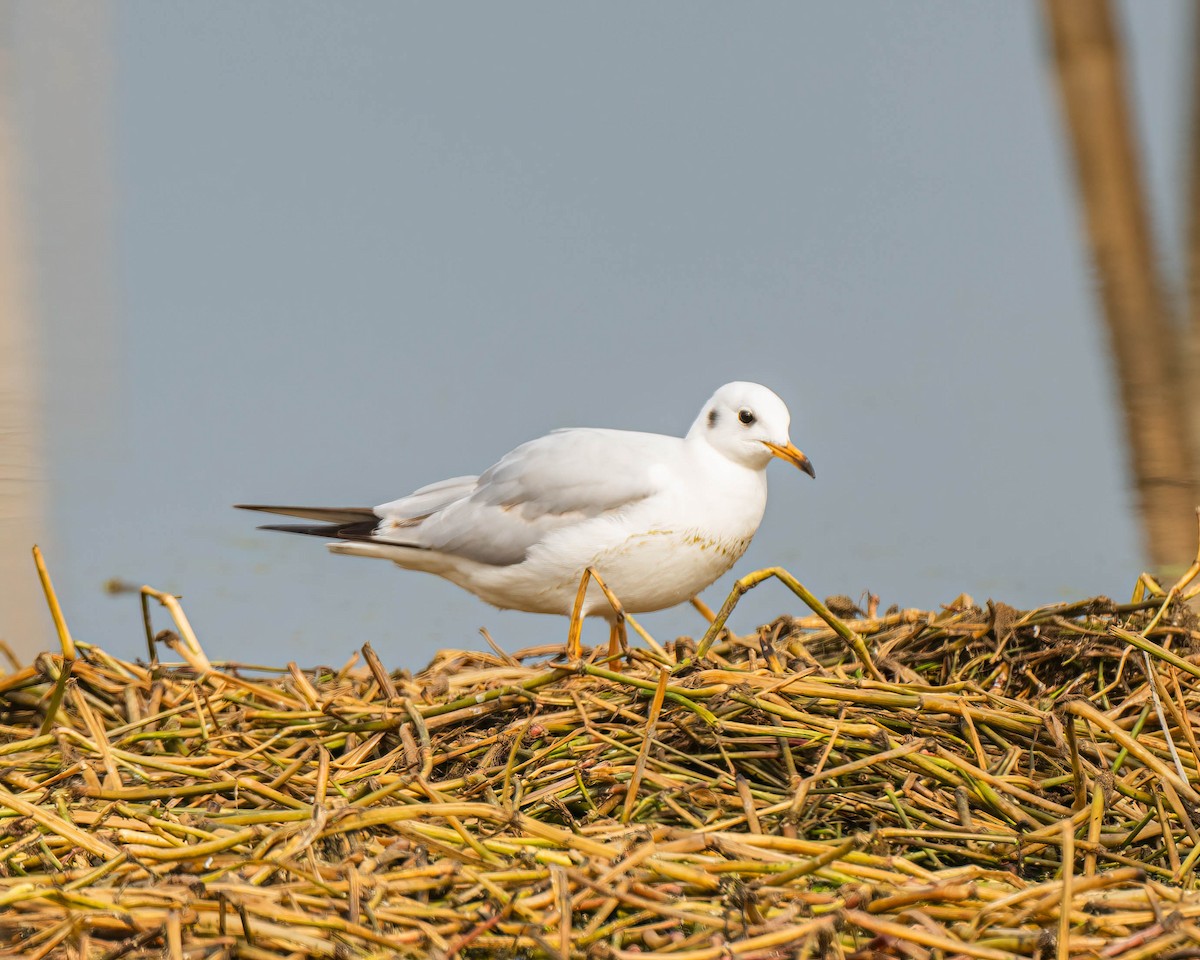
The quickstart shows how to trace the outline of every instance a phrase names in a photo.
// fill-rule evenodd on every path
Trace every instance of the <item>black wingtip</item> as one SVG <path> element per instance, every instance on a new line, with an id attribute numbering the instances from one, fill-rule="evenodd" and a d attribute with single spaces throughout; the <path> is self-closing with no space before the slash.
<path id="1" fill-rule="evenodd" d="M 370 540 L 376 524 L 375 520 L 353 523 L 289 524 L 260 525 L 257 529 L 320 537 L 331 540 L 343 539 Z"/>
<path id="2" fill-rule="evenodd" d="M 278 525 L 259 525 L 257 530 L 274 531 L 314 536 L 319 536 L 329 539 L 338 539 L 338 526 L 328 524 L 315 525 L 289 524 L 280 524 Z"/>

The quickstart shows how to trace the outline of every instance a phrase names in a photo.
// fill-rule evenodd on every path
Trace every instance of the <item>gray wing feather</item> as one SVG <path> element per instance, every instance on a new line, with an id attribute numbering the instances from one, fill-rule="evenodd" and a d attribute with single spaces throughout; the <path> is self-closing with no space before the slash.
<path id="1" fill-rule="evenodd" d="M 478 478 L 457 478 L 428 486 L 405 498 L 375 509 L 384 518 L 372 539 L 423 547 L 494 565 L 521 563 L 530 548 L 556 529 L 626 507 L 658 492 L 653 468 L 668 452 L 668 445 L 683 443 L 677 438 L 612 430 L 574 429 L 555 432 L 517 447 Z"/>

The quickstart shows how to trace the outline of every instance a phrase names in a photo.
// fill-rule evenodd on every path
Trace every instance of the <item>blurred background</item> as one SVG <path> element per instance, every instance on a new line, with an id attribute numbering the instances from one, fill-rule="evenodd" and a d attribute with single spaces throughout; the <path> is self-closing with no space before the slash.
<path id="1" fill-rule="evenodd" d="M 479 646 L 482 625 L 508 650 L 565 637 L 566 620 L 495 610 L 447 583 L 380 562 L 328 556 L 319 541 L 255 531 L 261 517 L 231 510 L 232 502 L 378 504 L 441 477 L 479 472 L 516 444 L 559 426 L 596 425 L 682 434 L 718 384 L 744 378 L 770 385 L 793 410 L 792 440 L 814 459 L 817 481 L 775 464 L 765 524 L 735 573 L 782 564 L 819 595 L 877 593 L 886 605 L 935 607 L 962 592 L 1023 607 L 1099 593 L 1127 596 L 1142 569 L 1181 569 L 1195 552 L 1196 451 L 1193 300 L 1194 27 L 1192 3 L 837 4 L 461 5 L 7 0 L 0 20 L 0 636 L 27 657 L 55 642 L 28 552 L 41 543 L 73 633 L 125 657 L 144 650 L 138 599 L 104 592 L 113 577 L 178 593 L 209 656 L 256 662 L 340 662 L 368 639 L 391 666 L 421 667 L 439 646 Z M 800 603 L 771 583 L 748 595 L 730 625 L 742 632 Z M 688 606 L 642 618 L 659 640 L 703 629 Z M 719 604 L 732 575 L 704 595 Z"/>

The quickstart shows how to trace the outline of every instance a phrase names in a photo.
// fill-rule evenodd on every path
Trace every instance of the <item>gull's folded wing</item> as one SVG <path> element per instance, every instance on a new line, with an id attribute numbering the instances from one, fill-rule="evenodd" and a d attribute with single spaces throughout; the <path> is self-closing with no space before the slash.
<path id="1" fill-rule="evenodd" d="M 418 546 L 493 565 L 521 563 L 530 548 L 556 529 L 614 512 L 660 491 L 654 468 L 665 457 L 678 454 L 679 439 L 620 431 L 593 429 L 560 430 L 516 448 L 478 478 L 468 493 L 414 522 L 409 518 L 393 516 L 391 503 L 375 508 L 383 519 L 373 539 L 379 542 Z"/>

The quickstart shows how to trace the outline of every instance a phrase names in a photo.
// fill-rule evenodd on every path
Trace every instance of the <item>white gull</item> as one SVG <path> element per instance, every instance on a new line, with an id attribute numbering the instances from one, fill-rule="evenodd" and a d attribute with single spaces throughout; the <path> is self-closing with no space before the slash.
<path id="1" fill-rule="evenodd" d="M 479 476 L 462 476 L 433 483 L 399 499 L 372 508 L 346 508 L 246 505 L 239 507 L 318 522 L 265 528 L 327 537 L 334 553 L 390 560 L 401 567 L 439 575 L 500 608 L 571 616 L 585 570 L 594 569 L 629 614 L 659 610 L 690 599 L 730 569 L 746 550 L 762 519 L 767 499 L 766 465 L 776 456 L 815 476 L 810 460 L 789 439 L 790 416 L 784 402 L 768 388 L 748 381 L 725 384 L 706 402 L 685 438 L 598 428 L 561 429 L 518 446 Z M 595 583 L 588 587 L 580 613 L 614 619 L 612 605 Z"/>

